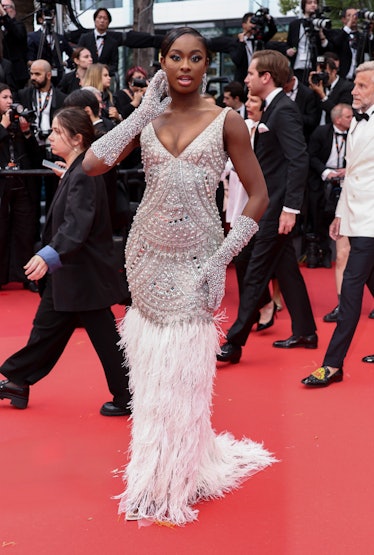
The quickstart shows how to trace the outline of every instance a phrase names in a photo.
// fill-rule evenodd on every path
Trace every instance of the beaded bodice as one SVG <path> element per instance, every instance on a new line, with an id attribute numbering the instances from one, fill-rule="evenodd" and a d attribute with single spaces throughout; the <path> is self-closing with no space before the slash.
<path id="1" fill-rule="evenodd" d="M 206 318 L 211 316 L 205 305 L 206 291 L 196 286 L 196 279 L 207 258 L 212 255 L 223 240 L 223 231 L 216 204 L 216 191 L 227 157 L 223 143 L 223 125 L 228 109 L 224 109 L 184 150 L 179 156 L 175 157 L 164 147 L 157 137 L 151 123 L 142 131 L 141 140 L 143 162 L 146 179 L 146 189 L 132 226 L 126 249 L 126 269 L 134 305 L 149 318 L 163 324 L 199 316 Z"/>

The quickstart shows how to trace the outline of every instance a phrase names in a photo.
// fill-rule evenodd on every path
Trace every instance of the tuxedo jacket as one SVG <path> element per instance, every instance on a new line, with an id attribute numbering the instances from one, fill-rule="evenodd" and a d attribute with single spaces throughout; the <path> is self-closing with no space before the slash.
<path id="1" fill-rule="evenodd" d="M 319 123 L 321 116 L 321 110 L 318 105 L 313 91 L 306 86 L 299 80 L 298 83 L 298 87 L 296 95 L 295 102 L 301 113 L 303 121 L 303 127 L 305 137 L 308 141 L 311 134 Z"/>
<path id="2" fill-rule="evenodd" d="M 321 175 L 327 168 L 326 163 L 329 158 L 333 144 L 334 136 L 334 132 L 333 123 L 318 126 L 311 135 L 308 147 L 310 162 L 310 167 L 309 186 L 311 189 L 316 191 L 320 189 L 322 180 Z"/>
<path id="3" fill-rule="evenodd" d="M 354 86 L 352 82 L 345 79 L 340 76 L 338 81 L 331 91 L 328 97 L 325 101 L 322 101 L 319 96 L 315 95 L 316 96 L 318 105 L 321 111 L 325 111 L 326 117 L 326 123 L 331 123 L 330 113 L 333 107 L 340 103 L 345 103 L 352 106 L 353 99 L 351 93 Z"/>
<path id="4" fill-rule="evenodd" d="M 374 168 L 374 159 L 373 155 L 374 143 L 374 118 L 372 114 L 368 122 L 364 121 L 359 123 L 353 117 L 347 138 L 346 165 L 346 172 L 341 193 L 335 213 L 341 217 L 340 234 L 350 237 L 374 237 L 374 190 L 373 186 Z"/>
<path id="5" fill-rule="evenodd" d="M 298 210 L 302 207 L 308 170 L 308 157 L 305 139 L 303 133 L 303 126 L 301 114 L 295 103 L 288 98 L 282 90 L 275 97 L 263 113 L 255 137 L 254 150 L 264 175 L 268 190 L 269 198 L 269 205 L 262 218 L 262 223 L 271 223 L 275 233 L 277 233 L 279 217 L 284 206 Z M 260 234 L 263 230 L 260 222 Z"/>
<path id="6" fill-rule="evenodd" d="M 77 45 L 87 48 L 91 53 L 93 59 L 93 63 L 101 63 L 107 65 L 109 69 L 110 75 L 114 75 L 118 70 L 118 50 L 119 42 L 117 37 L 111 32 L 107 32 L 104 40 L 104 44 L 100 56 L 98 54 L 94 30 L 89 32 L 82 34 Z"/>
<path id="7" fill-rule="evenodd" d="M 106 190 L 102 176 L 91 177 L 84 173 L 82 168 L 83 152 L 72 164 L 61 179 L 47 215 L 42 238 L 42 246 L 49 245 L 59 254 L 62 266 L 51 274 L 54 308 L 58 311 L 79 311 L 96 310 L 108 307 L 120 300 L 119 277 L 116 266 Z"/>

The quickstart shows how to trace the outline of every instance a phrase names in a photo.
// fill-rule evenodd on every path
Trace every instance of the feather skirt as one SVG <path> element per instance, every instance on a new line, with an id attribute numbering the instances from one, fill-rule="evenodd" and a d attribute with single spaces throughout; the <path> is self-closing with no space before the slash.
<path id="1" fill-rule="evenodd" d="M 125 349 L 126 357 L 130 370 L 130 388 L 132 395 L 132 434 L 130 450 L 131 457 L 124 474 L 126 489 L 120 497 L 119 513 L 138 513 L 139 517 L 181 525 L 196 519 L 199 512 L 193 506 L 198 500 L 221 497 L 232 489 L 238 487 L 244 479 L 275 461 L 272 455 L 259 444 L 247 439 L 236 441 L 230 433 L 215 434 L 210 424 L 212 389 L 216 366 L 216 354 L 219 348 L 218 333 L 214 321 L 179 322 L 171 326 L 162 326 L 152 323 L 142 316 L 136 308 L 130 308 L 119 328 L 121 339 L 120 346 Z"/>

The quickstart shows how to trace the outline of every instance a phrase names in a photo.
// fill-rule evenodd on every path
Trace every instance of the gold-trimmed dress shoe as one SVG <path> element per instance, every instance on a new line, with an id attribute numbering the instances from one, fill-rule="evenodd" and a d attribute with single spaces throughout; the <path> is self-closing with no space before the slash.
<path id="1" fill-rule="evenodd" d="M 329 385 L 334 382 L 341 382 L 343 379 L 343 369 L 339 368 L 334 374 L 331 374 L 329 368 L 326 366 L 322 366 L 314 371 L 314 372 L 307 377 L 301 380 L 304 385 L 314 387 L 325 387 Z"/>

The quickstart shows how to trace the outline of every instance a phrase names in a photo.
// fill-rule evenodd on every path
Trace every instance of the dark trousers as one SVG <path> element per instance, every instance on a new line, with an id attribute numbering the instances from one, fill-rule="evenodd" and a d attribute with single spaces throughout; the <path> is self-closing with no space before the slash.
<path id="1" fill-rule="evenodd" d="M 82 325 L 86 330 L 103 366 L 109 390 L 113 396 L 113 403 L 119 406 L 125 406 L 129 401 L 128 381 L 127 370 L 124 366 L 123 356 L 117 345 L 120 338 L 115 323 L 114 316 L 110 307 L 96 310 L 73 312 L 56 311 L 53 306 L 51 278 L 48 278 L 46 286 L 34 320 L 32 330 L 27 345 L 7 359 L 0 368 L 0 372 L 11 381 L 20 386 L 33 384 L 45 377 L 52 369 L 60 357 L 77 325 Z"/>
<path id="2" fill-rule="evenodd" d="M 20 180 L 13 180 L 12 178 L 4 180 L 0 187 L 0 285 L 13 281 L 18 282 L 27 282 L 23 267 L 34 254 L 34 246 L 36 234 L 35 216 L 37 212 L 36 207 L 36 203 Z"/>
<path id="3" fill-rule="evenodd" d="M 327 349 L 324 359 L 323 365 L 339 368 L 343 366 L 344 359 L 348 350 L 354 335 L 361 313 L 363 294 L 365 283 L 374 297 L 374 238 L 364 237 L 350 237 L 350 244 L 351 247 L 346 267 L 344 273 L 340 300 L 338 318 L 336 327 Z"/>
<path id="4" fill-rule="evenodd" d="M 252 241 L 244 248 L 237 258 L 237 263 L 247 265 L 240 294 L 239 306 L 237 318 L 227 334 L 227 341 L 237 345 L 245 345 L 253 324 L 257 321 L 259 309 L 263 304 L 269 282 L 275 275 L 277 279 L 292 320 L 292 335 L 305 336 L 315 333 L 316 327 L 306 287 L 299 268 L 295 251 L 293 245 L 292 238 L 288 235 L 264 234 L 256 235 Z"/>

